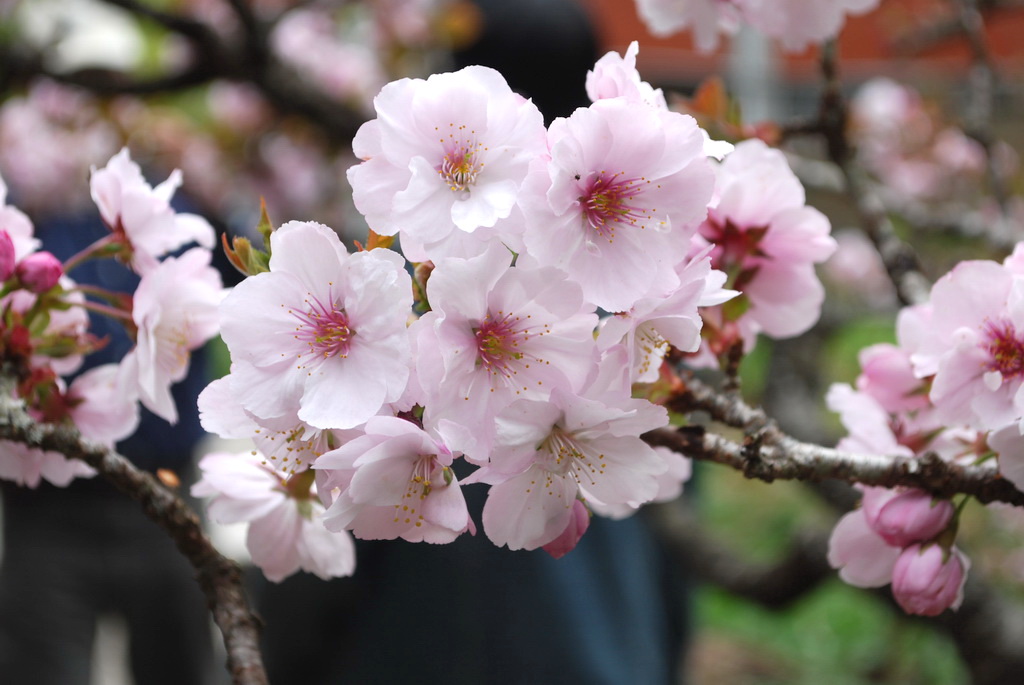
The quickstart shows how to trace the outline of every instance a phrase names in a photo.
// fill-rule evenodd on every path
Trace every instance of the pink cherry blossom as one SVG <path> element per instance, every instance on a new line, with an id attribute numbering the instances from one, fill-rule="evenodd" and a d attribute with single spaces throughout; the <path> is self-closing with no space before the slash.
<path id="1" fill-rule="evenodd" d="M 268 419 L 262 419 L 244 410 L 233 387 L 233 379 L 230 374 L 210 383 L 199 396 L 198 403 L 201 424 L 205 430 L 226 439 L 249 439 L 253 441 L 256 451 L 264 457 L 264 464 L 278 471 L 285 477 L 304 471 L 312 465 L 320 455 L 362 434 L 353 430 L 321 430 L 302 421 L 294 414 Z"/>
<path id="2" fill-rule="evenodd" d="M 56 285 L 63 273 L 62 263 L 52 254 L 45 251 L 39 251 L 26 256 L 16 265 L 15 273 L 23 287 L 34 293 L 44 293 Z"/>
<path id="3" fill-rule="evenodd" d="M 874 310 L 883 311 L 890 311 L 895 308 L 897 301 L 895 289 L 877 249 L 867 236 L 860 229 L 846 228 L 835 232 L 834 237 L 837 243 L 837 249 L 833 256 L 825 264 L 825 270 L 829 281 L 841 287 L 844 292 L 861 299 Z"/>
<path id="4" fill-rule="evenodd" d="M 527 182 L 523 203 L 527 221 L 524 240 L 529 257 L 542 265 L 557 266 L 582 285 L 586 301 L 610 311 L 627 311 L 639 298 L 652 291 L 674 289 L 679 283 L 675 267 L 685 256 L 690 237 L 706 213 L 713 186 L 713 172 L 703 150 L 703 136 L 692 117 L 617 98 L 600 100 L 564 119 L 557 119 L 550 128 L 551 161 L 537 160 Z"/>
<path id="5" fill-rule="evenodd" d="M 863 348 L 858 355 L 862 371 L 857 380 L 857 388 L 877 401 L 882 408 L 891 413 L 909 412 L 925 408 L 929 405 L 928 397 L 920 379 L 915 376 L 909 355 L 904 349 L 891 344 L 883 343 Z"/>
<path id="6" fill-rule="evenodd" d="M 750 300 L 750 308 L 743 316 L 754 324 L 748 330 L 760 330 L 773 337 L 790 337 L 806 331 L 819 317 L 824 291 L 813 266 L 829 258 L 836 248 L 828 219 L 816 209 L 806 206 L 804 190 L 781 152 L 770 148 L 757 138 L 739 143 L 718 168 L 717 202 L 700 228 L 702 238 L 715 246 L 711 254 L 713 267 L 737 276 L 729 285 L 742 292 Z"/>
<path id="7" fill-rule="evenodd" d="M 828 560 L 831 566 L 838 569 L 840 577 L 844 582 L 857 587 L 881 587 L 891 582 L 894 565 L 900 554 L 900 548 L 888 545 L 868 524 L 863 508 L 845 514 L 833 530 L 829 543 Z"/>
<path id="8" fill-rule="evenodd" d="M 744 4 L 744 18 L 753 26 L 767 35 L 778 40 L 786 51 L 792 52 L 803 51 L 808 45 L 820 43 L 837 35 L 842 27 L 847 14 L 862 14 L 874 9 L 880 0 L 761 0 Z"/>
<path id="9" fill-rule="evenodd" d="M 6 281 L 14 272 L 16 260 L 14 243 L 9 234 L 6 230 L 0 230 L 0 281 Z"/>
<path id="10" fill-rule="evenodd" d="M 289 222 L 272 233 L 270 271 L 246 279 L 225 298 L 221 307 L 222 336 L 232 355 L 232 386 L 243 407 L 257 417 L 268 419 L 292 415 L 317 428 L 354 428 L 378 413 L 386 403 L 398 401 L 404 393 L 409 375 L 410 357 L 406 323 L 412 304 L 411 280 L 398 253 L 382 249 L 349 254 L 333 230 L 317 223 Z"/>
<path id="11" fill-rule="evenodd" d="M 132 250 L 132 266 L 140 273 L 154 267 L 158 258 L 194 241 L 206 248 L 212 248 L 215 240 L 214 230 L 206 220 L 196 214 L 176 213 L 170 206 L 170 199 L 181 183 L 181 173 L 176 170 L 162 183 L 154 188 L 146 182 L 138 165 L 131 160 L 127 148 L 124 148 L 101 169 L 93 168 L 90 183 L 91 193 L 105 223 L 115 236 L 126 241 Z"/>
<path id="12" fill-rule="evenodd" d="M 685 482 L 689 480 L 692 474 L 692 460 L 665 447 L 657 446 L 653 450 L 665 464 L 665 470 L 656 477 L 658 487 L 657 492 L 650 503 L 670 502 L 676 499 L 682 494 Z M 638 506 L 626 503 L 613 505 L 606 504 L 589 499 L 587 503 L 594 514 L 614 519 L 622 519 L 633 515 L 639 510 Z"/>
<path id="13" fill-rule="evenodd" d="M 580 388 L 593 370 L 598 357 L 592 334 L 598 322 L 595 312 L 584 304 L 580 287 L 555 268 L 509 267 L 510 254 L 499 245 L 473 260 L 443 260 L 432 273 L 426 290 L 433 309 L 410 328 L 416 339 L 417 381 L 422 393 L 417 402 L 425 407 L 424 425 L 442 436 L 449 447 L 476 461 L 486 461 L 494 434 L 493 421 L 496 414 L 518 398 L 546 399 L 554 387 Z"/>
<path id="14" fill-rule="evenodd" d="M 511 215 L 531 160 L 545 152 L 543 119 L 537 107 L 512 91 L 498 71 L 473 65 L 457 72 L 431 75 L 427 80 L 405 79 L 388 84 L 373 101 L 378 117 L 362 126 L 352 143 L 356 156 L 365 160 L 347 171 L 356 206 L 366 217 L 371 229 L 383 235 L 394 235 L 400 230 L 414 245 L 439 247 L 428 254 L 405 251 L 410 260 L 421 261 L 447 256 L 442 244 L 453 232 L 498 231 L 497 225 Z"/>
<path id="15" fill-rule="evenodd" d="M 137 344 L 122 360 L 123 383 L 149 409 L 172 423 L 177 422 L 177 411 L 169 387 L 184 378 L 189 368 L 190 352 L 217 334 L 219 329 L 218 306 L 224 294 L 219 273 L 210 264 L 211 252 L 202 248 L 193 248 L 179 257 L 169 257 L 144 273 L 133 298 L 132 317 L 138 329 Z"/>
<path id="16" fill-rule="evenodd" d="M 944 459 L 952 461 L 965 456 L 972 461 L 970 446 L 978 442 L 977 432 L 959 424 L 945 425 L 937 416 L 933 408 L 927 407 L 905 412 L 888 413 L 871 394 L 856 391 L 846 384 L 833 384 L 827 393 L 826 401 L 829 408 L 839 413 L 843 425 L 850 433 L 837 444 L 838 449 L 859 453 L 880 455 L 913 456 L 932 451 Z"/>
<path id="17" fill-rule="evenodd" d="M 863 508 L 869 525 L 888 544 L 895 547 L 905 547 L 917 542 L 930 540 L 946 529 L 954 515 L 954 508 L 951 501 L 937 498 L 920 490 L 910 490 L 894 491 L 881 488 L 865 488 Z"/>
<path id="18" fill-rule="evenodd" d="M 1019 422 L 1015 422 L 991 432 L 988 437 L 988 444 L 998 456 L 999 472 L 1019 490 L 1024 491 L 1024 437 L 1021 433 Z"/>
<path id="19" fill-rule="evenodd" d="M 29 447 L 19 442 L 0 440 L 0 479 L 9 480 L 23 486 L 36 488 L 43 479 L 59 487 L 66 487 L 75 477 L 93 477 L 96 472 L 84 462 L 76 459 L 68 459 L 62 454 L 51 451 L 44 451 Z"/>
<path id="20" fill-rule="evenodd" d="M 615 407 L 555 389 L 549 402 L 519 400 L 498 416 L 498 435 L 490 463 L 475 473 L 473 479 L 492 484 L 483 513 L 484 531 L 497 546 L 507 545 L 511 549 L 532 549 L 551 543 L 565 531 L 573 517 L 576 497 L 605 506 L 627 505 L 634 508 L 652 499 L 659 490 L 657 477 L 666 470 L 666 463 L 640 438 L 639 434 L 667 424 L 667 411 L 644 400 L 625 400 Z"/>
<path id="21" fill-rule="evenodd" d="M 330 533 L 322 525 L 323 508 L 311 486 L 282 478 L 280 474 L 263 464 L 262 455 L 249 453 L 235 454 L 217 452 L 206 455 L 198 464 L 203 476 L 190 490 L 194 497 L 211 497 L 208 509 L 211 518 L 220 523 L 250 523 L 246 543 L 254 564 L 260 567 L 269 580 L 277 583 L 299 570 L 311 572 L 324 579 L 351 575 L 355 568 L 355 551 L 353 541 L 347 532 Z M 297 478 L 309 478 L 304 473 Z"/>
<path id="22" fill-rule="evenodd" d="M 743 8 L 751 0 L 637 0 L 639 15 L 653 35 L 663 37 L 692 26 L 696 48 L 701 52 L 710 52 L 717 48 L 720 34 L 732 35 L 738 29 Z"/>
<path id="23" fill-rule="evenodd" d="M 893 568 L 892 591 L 897 602 L 907 613 L 926 616 L 937 616 L 948 608 L 958 609 L 963 600 L 963 590 L 970 561 L 955 547 L 948 551 L 938 544 L 915 545 L 903 549 Z"/>
<path id="24" fill-rule="evenodd" d="M 110 446 L 134 433 L 139 421 L 138 403 L 133 393 L 127 392 L 122 385 L 120 367 L 115 364 L 105 364 L 91 369 L 78 376 L 71 384 L 68 393 L 72 405 L 69 414 L 83 437 Z"/>
<path id="25" fill-rule="evenodd" d="M 364 539 L 394 539 L 400 537 L 411 542 L 448 543 L 467 530 L 474 530 L 458 480 L 450 469 L 453 458 L 451 451 L 413 423 L 397 417 L 380 416 L 370 419 L 365 426 L 365 434 L 320 457 L 315 465 L 322 489 L 341 487 L 326 513 L 325 524 L 331 531 L 352 530 L 355 536 Z"/>
<path id="26" fill-rule="evenodd" d="M 940 419 L 955 423 L 964 423 L 982 430 L 999 428 L 1024 415 L 1024 279 L 997 263 L 989 261 L 966 261 L 959 264 L 933 286 L 928 309 L 901 315 L 900 334 L 918 377 L 934 376 L 929 396 Z"/>
<path id="27" fill-rule="evenodd" d="M 573 502 L 572 509 L 572 515 L 565 529 L 552 541 L 542 546 L 544 550 L 554 558 L 558 559 L 574 549 L 588 528 L 591 515 L 585 504 L 578 499 Z"/>
<path id="28" fill-rule="evenodd" d="M 614 52 L 607 53 L 596 62 L 593 70 L 588 72 L 586 79 L 586 89 L 588 96 L 592 102 L 603 99 L 621 97 L 631 102 L 640 102 L 664 110 L 669 109 L 661 89 L 655 89 L 648 83 L 642 80 L 636 68 L 636 58 L 640 47 L 636 40 L 629 45 L 624 56 Z"/>
<path id="29" fill-rule="evenodd" d="M 725 274 L 710 268 L 710 260 L 705 253 L 685 262 L 677 269 L 679 285 L 674 291 L 640 299 L 627 311 L 603 319 L 598 343 L 602 349 L 621 341 L 630 353 L 631 382 L 649 383 L 657 380 L 662 361 L 670 346 L 684 352 L 695 352 L 700 344 L 700 334 L 703 323 L 697 307 L 721 304 L 734 296 L 736 292 L 723 289 Z"/>
<path id="30" fill-rule="evenodd" d="M 41 241 L 33 237 L 34 229 L 30 219 L 19 209 L 10 205 L 6 205 L 6 198 L 8 189 L 4 179 L 0 176 L 0 230 L 7 234 L 8 238 L 12 243 L 13 253 L 10 257 L 16 262 L 38 249 Z M 10 268 L 13 272 L 13 263 Z"/>
<path id="31" fill-rule="evenodd" d="M 367 109 L 372 96 L 379 91 L 386 80 L 383 67 L 377 53 L 368 45 L 341 38 L 336 22 L 329 7 L 310 6 L 289 10 L 276 22 L 270 37 L 271 46 L 278 55 L 339 100 L 358 104 L 361 109 Z"/>

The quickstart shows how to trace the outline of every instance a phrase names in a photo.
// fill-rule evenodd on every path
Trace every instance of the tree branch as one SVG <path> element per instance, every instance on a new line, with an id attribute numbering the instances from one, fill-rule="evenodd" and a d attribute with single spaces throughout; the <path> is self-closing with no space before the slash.
<path id="1" fill-rule="evenodd" d="M 948 462 L 931 453 L 916 457 L 855 454 L 799 441 L 786 434 L 761 410 L 749 406 L 736 394 L 720 394 L 695 378 L 687 378 L 683 389 L 667 405 L 672 412 L 706 411 L 712 419 L 743 432 L 745 439 L 743 445 L 716 434 L 708 433 L 698 425 L 675 430 L 661 429 L 644 434 L 644 438 L 649 444 L 669 447 L 692 458 L 721 463 L 743 472 L 746 477 L 771 482 L 778 479 L 818 482 L 828 479 L 889 488 L 900 486 L 922 489 L 940 497 L 968 494 L 982 503 L 1001 502 L 1024 507 L 1024 494 L 1003 478 L 994 464 L 965 465 Z"/>
<path id="2" fill-rule="evenodd" d="M 995 138 L 992 132 L 992 117 L 995 105 L 997 79 L 992 57 L 987 45 L 984 20 L 976 0 L 957 0 L 959 7 L 959 26 L 971 49 L 972 62 L 968 78 L 968 98 L 964 129 L 965 133 L 983 147 L 985 153 L 986 173 L 992 194 L 999 208 L 1000 216 L 993 230 L 997 235 L 1004 235 L 1009 239 L 1017 238 L 1014 223 L 1010 217 L 1010 191 L 995 156 Z"/>
<path id="3" fill-rule="evenodd" d="M 0 84 L 7 88 L 29 82 L 37 74 L 105 96 L 122 94 L 145 95 L 182 90 L 220 79 L 253 83 L 281 113 L 301 116 L 337 145 L 347 145 L 365 119 L 364 115 L 320 90 L 275 56 L 268 43 L 272 25 L 260 20 L 244 0 L 231 0 L 231 6 L 239 20 L 242 35 L 233 40 L 216 32 L 210 27 L 187 16 L 162 11 L 135 0 L 104 0 L 109 3 L 151 20 L 188 40 L 194 52 L 188 66 L 174 73 L 143 79 L 121 72 L 104 69 L 88 69 L 69 72 L 56 72 L 47 68 L 42 55 L 33 53 L 24 46 L 0 44 Z"/>
<path id="4" fill-rule="evenodd" d="M 887 488 L 904 487 L 920 489 L 946 499 L 960 493 L 972 496 L 983 504 L 1001 502 L 1024 507 L 1024 495 L 1000 475 L 994 464 L 964 465 L 947 462 L 931 452 L 916 458 L 896 456 L 856 454 L 801 442 L 787 436 L 778 444 L 767 444 L 757 437 L 747 439 L 742 445 L 698 427 L 689 427 L 681 429 L 658 429 L 642 436 L 648 444 L 668 447 L 691 458 L 723 464 L 740 471 L 747 477 L 769 482 L 777 480 L 795 480 L 817 482 L 829 479 Z"/>
<path id="5" fill-rule="evenodd" d="M 228 658 L 228 669 L 236 685 L 266 685 L 267 681 L 259 648 L 260 623 L 248 606 L 238 565 L 222 556 L 204 534 L 197 516 L 176 494 L 165 488 L 151 475 L 136 468 L 126 459 L 109 448 L 83 439 L 74 427 L 37 423 L 25 410 L 21 401 L 16 399 L 14 375 L 6 363 L 0 374 L 0 438 L 18 442 L 41 450 L 52 451 L 86 462 L 119 489 L 138 501 L 146 514 L 170 535 L 181 552 L 196 569 L 198 582 L 204 593 L 215 621 L 222 632 Z"/>

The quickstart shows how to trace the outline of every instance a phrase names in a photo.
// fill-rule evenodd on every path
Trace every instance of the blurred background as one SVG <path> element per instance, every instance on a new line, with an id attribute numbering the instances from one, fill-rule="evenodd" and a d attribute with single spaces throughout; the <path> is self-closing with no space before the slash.
<path id="1" fill-rule="evenodd" d="M 513 88 L 534 99 L 549 121 L 585 104 L 584 77 L 596 57 L 638 40 L 640 76 L 665 90 L 672 106 L 695 115 L 714 137 L 735 140 L 756 135 L 783 143 L 812 203 L 830 216 L 841 250 L 821 271 L 830 293 L 821 323 L 804 337 L 782 342 L 762 341 L 742 366 L 744 396 L 765 406 L 787 431 L 800 439 L 833 445 L 842 428 L 821 401 L 830 383 L 856 380 L 858 350 L 871 343 L 893 340 L 897 298 L 819 143 L 786 137 L 785 125 L 815 116 L 822 87 L 818 50 L 784 55 L 771 40 L 744 29 L 710 54 L 697 53 L 688 34 L 656 39 L 647 32 L 631 0 L 478 0 L 248 0 L 0 0 L 0 173 L 8 186 L 7 203 L 20 207 L 40 227 L 97 215 L 88 194 L 88 175 L 126 144 L 153 184 L 181 168 L 185 206 L 206 215 L 222 234 L 253 236 L 262 197 L 275 224 L 294 219 L 327 223 L 349 241 L 365 239 L 366 225 L 352 206 L 344 171 L 354 163 L 350 140 L 361 122 L 373 117 L 372 98 L 386 82 L 481 63 L 501 69 Z M 823 562 L 830 526 L 855 501 L 847 489 L 749 481 L 721 467 L 699 464 L 680 505 L 703 527 L 688 539 L 672 543 L 685 559 L 671 596 L 685 625 L 671 634 L 685 641 L 679 683 L 806 684 L 1021 682 L 984 671 L 992 653 L 957 614 L 930 621 L 908 618 L 882 594 L 848 588 Z M 983 63 L 959 21 L 960 3 L 943 0 L 883 0 L 878 10 L 849 20 L 839 41 L 840 78 L 851 104 L 848 137 L 898 230 L 922 255 L 932 279 L 963 258 L 1002 258 L 1021 235 L 1019 152 L 1023 147 L 1024 7 L 1014 2 L 982 2 L 987 53 Z M 962 532 L 983 597 L 1004 607 L 1000 619 L 1021 630 L 1024 571 L 1024 518 L 1015 510 L 973 507 Z M 133 683 L 127 648 L 131 627 L 115 611 L 103 609 L 90 667 L 94 684 Z M 278 619 L 297 631 L 287 611 L 316 600 L 317 582 L 307 578 L 293 600 L 278 599 Z M 209 378 L 226 372 L 224 351 L 213 345 L 206 365 Z M 978 73 L 991 72 L 986 111 L 978 112 Z M 773 596 L 771 575 L 784 567 L 794 582 Z M 220 544 L 244 556 L 238 536 L 219 530 Z M 189 466 L 177 466 L 188 490 Z M 222 680 L 215 664 L 208 679 Z M 257 596 L 267 588 L 255 578 Z"/>

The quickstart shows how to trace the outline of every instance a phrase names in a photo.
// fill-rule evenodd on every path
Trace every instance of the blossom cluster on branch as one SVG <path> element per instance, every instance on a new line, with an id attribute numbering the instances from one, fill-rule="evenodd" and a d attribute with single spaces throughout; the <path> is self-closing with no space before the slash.
<path id="1" fill-rule="evenodd" d="M 251 560 L 276 582 L 302 569 L 326 578 L 355 572 L 353 537 L 443 544 L 480 529 L 495 545 L 567 555 L 586 532 L 592 515 L 627 517 L 644 504 L 677 497 L 690 473 L 689 457 L 714 459 L 765 479 L 838 477 L 861 482 L 862 505 L 839 521 L 828 554 L 844 581 L 869 588 L 890 583 L 897 602 L 910 613 L 934 615 L 959 605 L 970 562 L 956 543 L 961 514 L 970 499 L 1020 502 L 1024 472 L 1024 247 L 1002 261 L 964 261 L 936 283 L 928 300 L 900 312 L 898 344 L 864 349 L 857 386 L 835 385 L 826 399 L 849 433 L 836 452 L 797 444 L 744 404 L 732 403 L 736 367 L 759 339 L 799 336 L 818 321 L 826 294 L 814 270 L 837 250 L 829 219 L 806 202 L 805 191 L 783 153 L 741 126 L 731 142 L 713 140 L 692 116 L 670 109 L 662 92 L 639 78 L 635 42 L 623 54 L 609 53 L 585 77 L 591 104 L 545 126 L 542 114 L 495 70 L 479 66 L 384 84 L 351 145 L 358 161 L 346 170 L 354 203 L 371 229 L 366 243 L 350 251 L 333 228 L 313 221 L 261 222 L 262 248 L 241 237 L 224 247 L 246 279 L 228 292 L 209 262 L 216 235 L 207 220 L 171 209 L 180 171 L 153 188 L 125 148 L 90 175 L 89 194 L 110 234 L 62 264 L 40 249 L 29 217 L 10 205 L 0 179 L 0 264 L 3 358 L 14 374 L 16 399 L 40 425 L 76 428 L 83 437 L 109 447 L 136 430 L 139 403 L 173 424 L 178 416 L 169 388 L 186 375 L 190 352 L 220 333 L 231 354 L 230 373 L 209 385 L 198 400 L 203 426 L 222 437 L 252 439 L 251 451 L 206 455 L 193 495 L 209 498 L 214 521 L 246 524 Z M 989 153 L 951 128 L 915 144 L 887 123 L 896 99 L 901 122 L 921 115 L 910 94 L 877 81 L 853 108 L 863 138 L 859 158 L 893 189 L 927 198 L 944 192 L 957 178 L 919 175 L 916 157 L 939 158 L 976 173 Z M 835 35 L 845 14 L 872 9 L 874 1 L 742 0 L 663 3 L 639 0 L 640 11 L 656 33 L 693 25 L 701 50 L 746 21 L 794 50 Z M 21 441 L 1 444 L 0 476 L 30 486 L 94 474 L 90 465 Z M 101 366 L 65 381 L 102 342 L 88 333 L 88 311 L 121 321 L 136 345 L 119 363 Z M 75 284 L 73 270 L 85 260 L 112 258 L 129 266 L 141 279 L 134 294 Z M 323 36 L 316 16 L 299 14 L 277 29 L 274 47 L 297 67 L 308 55 L 296 45 Z M 684 423 L 695 409 L 746 432 L 744 445 L 694 428 L 670 429 L 670 413 Z M 326 70 L 314 74 L 321 85 L 358 98 L 384 78 L 371 68 L 355 85 Z M 727 392 L 702 396 L 691 368 L 717 368 L 728 377 Z M 489 487 L 480 521 L 471 516 L 461 488 Z M 37 86 L 39 98 L 69 117 L 68 103 Z M 994 497 L 981 496 L 977 480 L 1004 486 Z M 935 472 L 954 485 L 936 488 Z"/>

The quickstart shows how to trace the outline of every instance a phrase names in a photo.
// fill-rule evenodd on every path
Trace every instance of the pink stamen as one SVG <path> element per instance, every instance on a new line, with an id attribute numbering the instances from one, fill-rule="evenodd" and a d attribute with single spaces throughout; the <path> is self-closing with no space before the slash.
<path id="1" fill-rule="evenodd" d="M 608 177 L 604 171 L 590 174 L 586 180 L 584 194 L 579 197 L 584 215 L 590 226 L 601 236 L 610 240 L 614 238 L 616 227 L 621 224 L 644 227 L 644 223 L 650 220 L 653 209 L 649 210 L 632 202 L 650 182 L 643 178 L 624 178 L 622 171 Z"/>
<path id="2" fill-rule="evenodd" d="M 986 367 L 991 371 L 999 371 L 1004 378 L 1024 375 L 1024 337 L 1020 336 L 1011 322 L 1003 320 L 998 322 L 986 321 L 983 325 L 983 331 L 987 339 L 983 344 L 991 356 Z"/>
<path id="3" fill-rule="evenodd" d="M 305 301 L 309 308 L 307 312 L 290 312 L 301 323 L 295 330 L 294 338 L 308 345 L 308 354 L 314 357 L 325 358 L 336 356 L 347 357 L 351 340 L 355 333 L 350 326 L 346 311 L 342 308 L 336 308 L 338 303 L 325 304 L 315 297 Z"/>

